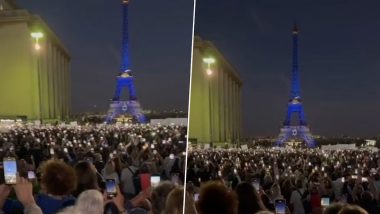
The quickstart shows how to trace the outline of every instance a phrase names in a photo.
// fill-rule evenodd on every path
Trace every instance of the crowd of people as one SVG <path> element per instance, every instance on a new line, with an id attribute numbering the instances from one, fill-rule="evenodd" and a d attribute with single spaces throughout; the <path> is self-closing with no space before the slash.
<path id="1" fill-rule="evenodd" d="M 185 202 L 192 203 L 199 213 L 236 213 L 240 214 L 269 213 L 318 214 L 325 213 L 329 214 L 336 213 L 366 213 L 373 214 L 380 213 L 380 153 L 362 150 L 342 150 L 298 149 L 258 148 L 245 150 L 239 149 L 189 149 L 187 168 L 187 183 L 186 188 L 189 194 L 193 195 L 193 199 Z"/>
<path id="2" fill-rule="evenodd" d="M 90 213 L 94 214 L 111 213 L 132 213 L 173 214 L 182 213 L 184 191 L 183 186 L 185 169 L 187 126 L 168 125 L 170 126 L 142 124 L 108 125 L 77 125 L 69 126 L 49 125 L 35 126 L 19 125 L 0 132 L 0 157 L 3 161 L 0 172 L 5 174 L 0 175 L 0 213 L 16 213 L 51 214 L 55 213 L 70 214 Z M 11 186 L 8 182 L 13 179 L 8 175 L 12 171 L 6 163 L 13 160 L 17 162 L 17 173 Z"/>

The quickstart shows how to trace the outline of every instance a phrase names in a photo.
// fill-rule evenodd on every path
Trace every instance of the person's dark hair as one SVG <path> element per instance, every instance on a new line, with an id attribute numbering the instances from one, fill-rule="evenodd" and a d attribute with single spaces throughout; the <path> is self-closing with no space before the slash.
<path id="1" fill-rule="evenodd" d="M 75 172 L 77 176 L 77 187 L 73 195 L 77 196 L 82 192 L 86 190 L 93 189 L 99 189 L 96 172 L 94 170 L 89 162 L 85 161 L 80 161 L 82 162 L 79 162 L 74 166 Z"/>
<path id="2" fill-rule="evenodd" d="M 200 214 L 236 214 L 238 210 L 238 201 L 236 196 L 233 191 L 229 191 L 227 187 L 220 183 L 216 182 L 209 182 L 201 187 L 199 199 L 197 205 Z"/>
<path id="3" fill-rule="evenodd" d="M 129 156 L 125 158 L 125 162 L 127 166 L 132 166 L 132 164 L 133 162 L 131 157 Z"/>
<path id="4" fill-rule="evenodd" d="M 157 186 L 157 187 L 153 189 L 151 198 L 152 208 L 152 212 L 155 214 L 160 214 L 165 209 L 166 199 L 169 194 L 175 187 L 175 186 L 172 182 L 166 181 L 162 182 Z"/>
<path id="5" fill-rule="evenodd" d="M 113 202 L 110 202 L 106 204 L 104 208 L 104 214 L 118 214 L 120 213 L 117 207 Z"/>
<path id="6" fill-rule="evenodd" d="M 344 207 L 344 204 L 342 203 L 334 203 L 332 204 L 325 209 L 324 214 L 338 214 L 340 210 Z"/>
<path id="7" fill-rule="evenodd" d="M 299 177 L 296 181 L 295 185 L 297 189 L 303 188 L 303 182 L 302 177 Z"/>
<path id="8" fill-rule="evenodd" d="M 238 208 L 238 213 L 241 214 L 250 214 L 255 213 L 259 211 L 266 210 L 266 209 L 256 191 L 253 186 L 249 183 L 244 182 L 239 184 L 238 184 L 235 190 L 236 193 L 238 198 L 239 203 Z"/>
<path id="9" fill-rule="evenodd" d="M 71 194 L 76 188 L 77 178 L 75 172 L 73 168 L 67 164 L 63 162 L 54 160 L 50 160 L 46 162 L 42 169 L 42 174 L 41 183 L 47 193 L 59 196 L 63 196 Z"/>
<path id="10" fill-rule="evenodd" d="M 114 161 L 115 171 L 117 173 L 120 178 L 121 175 L 122 167 L 122 163 L 120 158 L 119 157 L 116 157 L 112 160 Z"/>
<path id="11" fill-rule="evenodd" d="M 347 205 L 343 207 L 338 213 L 339 214 L 367 214 L 369 213 L 362 208 L 356 205 Z"/>

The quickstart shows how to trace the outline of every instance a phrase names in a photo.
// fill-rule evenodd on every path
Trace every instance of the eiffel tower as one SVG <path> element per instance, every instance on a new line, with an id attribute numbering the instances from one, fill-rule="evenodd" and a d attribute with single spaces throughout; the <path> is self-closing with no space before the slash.
<path id="1" fill-rule="evenodd" d="M 299 31 L 296 25 L 295 25 L 292 32 L 293 38 L 293 62 L 291 78 L 291 87 L 290 98 L 288 104 L 287 112 L 285 120 L 283 123 L 283 127 L 281 128 L 280 133 L 276 142 L 277 146 L 282 146 L 286 142 L 293 140 L 301 140 L 305 142 L 308 147 L 312 148 L 316 146 L 315 142 L 307 125 L 300 92 L 300 81 L 298 59 L 298 39 Z M 292 115 L 296 114 L 298 117 L 295 125 L 291 123 Z"/>
<path id="2" fill-rule="evenodd" d="M 106 121 L 108 123 L 113 123 L 114 119 L 122 116 L 130 116 L 136 121 L 140 123 L 147 123 L 146 119 L 142 112 L 140 105 L 137 98 L 136 91 L 134 85 L 134 79 L 131 70 L 130 59 L 129 55 L 128 22 L 128 10 L 129 0 L 122 0 L 123 18 L 123 28 L 122 51 L 122 60 L 119 74 L 117 77 L 117 84 L 115 92 L 111 102 L 109 110 L 107 114 Z M 129 100 L 125 101 L 121 100 L 121 92 L 125 87 L 129 93 Z"/>

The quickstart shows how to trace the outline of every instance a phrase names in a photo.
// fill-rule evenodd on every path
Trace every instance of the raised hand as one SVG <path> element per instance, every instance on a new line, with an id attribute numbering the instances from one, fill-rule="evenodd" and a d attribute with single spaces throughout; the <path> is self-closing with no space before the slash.
<path id="1" fill-rule="evenodd" d="M 24 178 L 19 176 L 18 175 L 16 179 L 16 183 L 13 187 L 15 191 L 17 197 L 20 202 L 26 207 L 32 204 L 35 204 L 35 201 L 33 195 L 33 186 L 31 182 Z"/>

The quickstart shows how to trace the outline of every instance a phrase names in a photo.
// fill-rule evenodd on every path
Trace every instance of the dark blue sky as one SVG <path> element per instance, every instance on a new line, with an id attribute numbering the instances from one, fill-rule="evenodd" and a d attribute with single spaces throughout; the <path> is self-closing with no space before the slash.
<path id="1" fill-rule="evenodd" d="M 380 1 L 333 0 L 200 0 L 197 1 L 195 33 L 206 39 L 214 42 L 237 69 L 243 80 L 243 132 L 244 136 L 271 135 L 276 136 L 279 132 L 280 122 L 284 120 L 290 88 L 291 56 L 291 31 L 293 23 L 296 19 L 300 29 L 300 64 L 301 88 L 307 120 L 314 134 L 332 136 L 344 134 L 356 136 L 371 136 L 380 134 L 380 26 Z"/>
<path id="2" fill-rule="evenodd" d="M 108 101 L 113 95 L 116 84 L 116 76 L 119 71 L 122 22 L 121 0 L 67 0 L 63 1 L 41 0 L 18 0 L 19 5 L 41 16 L 45 20 L 61 39 L 72 55 L 72 104 L 74 112 L 91 111 L 97 104 L 97 110 L 105 111 L 108 107 Z M 131 0 L 129 14 L 131 58 L 132 67 L 138 96 L 143 108 L 161 110 L 179 109 L 187 111 L 193 19 L 193 0 L 168 0 L 162 1 L 140 0 Z"/>

